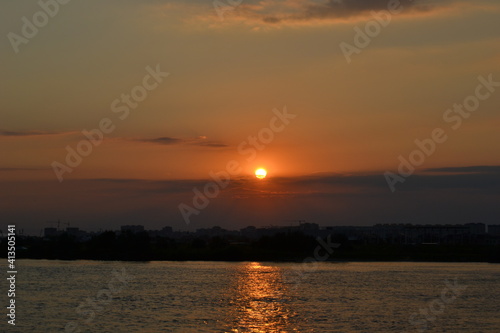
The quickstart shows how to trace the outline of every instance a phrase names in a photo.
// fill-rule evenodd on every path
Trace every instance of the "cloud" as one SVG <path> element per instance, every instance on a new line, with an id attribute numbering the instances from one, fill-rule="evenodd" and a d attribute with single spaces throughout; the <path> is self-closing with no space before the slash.
<path id="1" fill-rule="evenodd" d="M 72 180 L 73 183 L 78 183 L 82 182 L 103 184 L 109 191 L 114 191 L 118 189 L 115 187 L 108 187 L 108 185 L 118 186 L 119 191 L 129 191 L 132 193 L 143 195 L 147 193 L 154 194 L 183 194 L 190 193 L 194 187 L 202 187 L 206 184 L 207 180 L 190 180 L 186 179 L 176 180 L 149 180 L 133 178 L 98 178 L 94 179 Z"/>
<path id="2" fill-rule="evenodd" d="M 489 174 L 493 173 L 500 174 L 500 166 L 469 166 L 465 167 L 454 167 L 436 168 L 426 169 L 425 172 L 434 172 L 455 173 L 478 173 Z"/>
<path id="3" fill-rule="evenodd" d="M 207 136 L 200 136 L 193 139 L 183 139 L 171 137 L 162 137 L 147 139 L 134 139 L 134 141 L 157 144 L 166 145 L 178 145 L 183 144 L 188 145 L 192 145 L 211 148 L 221 148 L 228 147 L 228 145 L 223 143 L 212 141 L 207 141 Z"/>
<path id="4" fill-rule="evenodd" d="M 16 137 L 37 136 L 44 136 L 61 135 L 70 134 L 74 132 L 57 132 L 39 131 L 35 130 L 29 131 L 16 131 L 0 130 L 0 137 Z"/>
<path id="5" fill-rule="evenodd" d="M 158 137 L 160 138 L 144 139 L 137 140 L 137 141 L 153 143 L 165 145 L 173 145 L 185 142 L 181 139 L 180 139 L 169 137 Z"/>
<path id="6" fill-rule="evenodd" d="M 215 148 L 221 148 L 228 147 L 228 145 L 226 144 L 214 142 L 201 142 L 197 144 L 199 146 Z"/>
<path id="7" fill-rule="evenodd" d="M 491 171 L 482 166 L 476 166 L 480 172 L 459 173 L 460 168 L 439 168 L 458 172 L 449 174 L 424 172 L 412 175 L 394 194 L 389 190 L 382 173 L 360 174 L 319 174 L 296 177 L 271 177 L 263 182 L 251 177 L 237 177 L 214 198 L 203 212 L 192 217 L 193 227 L 221 225 L 235 230 L 249 225 L 263 226 L 289 219 L 314 219 L 323 225 L 371 225 L 377 223 L 456 223 L 481 222 L 491 224 L 497 223 L 500 213 L 500 171 Z M 60 186 L 53 186 L 53 181 L 0 181 L 0 207 L 5 216 L 12 216 L 12 220 L 21 216 L 34 228 L 40 220 L 66 215 L 73 223 L 99 228 L 142 222 L 151 229 L 168 225 L 181 228 L 187 227 L 178 208 L 179 204 L 193 205 L 194 188 L 202 192 L 210 179 L 158 180 L 132 179 L 75 179 L 63 182 Z M 25 201 L 26 196 L 38 199 Z"/>
<path id="8" fill-rule="evenodd" d="M 15 167 L 0 167 L 0 172 L 4 172 L 21 171 L 45 171 L 50 169 L 48 168 L 33 168 Z"/>
<path id="9" fill-rule="evenodd" d="M 436 1 L 420 0 L 265 0 L 257 2 L 247 1 L 229 11 L 225 12 L 224 19 L 228 18 L 231 20 L 251 22 L 267 25 L 292 24 L 305 24 L 332 23 L 365 16 L 370 15 L 372 11 L 377 11 L 386 10 L 391 6 L 397 10 L 401 10 L 401 15 L 408 15 L 427 14 L 460 2 L 459 0 L 440 0 Z"/>
<path id="10" fill-rule="evenodd" d="M 263 17 L 264 22 L 273 24 L 282 22 L 283 21 L 302 21 L 347 18 L 360 15 L 373 10 L 378 10 L 387 9 L 388 4 L 388 0 L 329 0 L 323 3 L 319 3 L 310 1 L 303 1 L 303 6 L 293 13 L 277 14 L 273 14 Z M 415 7 L 416 2 L 405 0 L 401 2 L 401 8 L 411 7 Z"/>
<path id="11" fill-rule="evenodd" d="M 458 189 L 468 191 L 480 191 L 484 193 L 500 194 L 500 166 L 474 166 L 472 167 L 446 167 L 426 170 L 422 173 L 413 175 L 407 178 L 404 184 L 399 184 L 398 191 L 405 192 L 415 191 L 426 192 L 437 190 L 454 190 Z M 364 191 L 367 193 L 386 193 L 389 189 L 384 177 L 382 174 L 375 174 L 325 174 L 297 177 L 276 178 L 272 181 L 281 188 L 293 189 L 294 192 L 308 192 L 310 195 L 316 193 L 355 193 Z M 436 172 L 434 175 L 430 172 Z"/>
<path id="12" fill-rule="evenodd" d="M 374 195 L 382 195 L 393 196 L 382 173 L 372 173 L 368 174 L 323 174 L 288 177 L 274 177 L 266 180 L 266 186 L 262 186 L 261 182 L 250 176 L 233 177 L 229 185 L 224 191 L 232 196 L 287 196 L 300 197 L 304 196 L 355 195 L 369 196 Z M 464 168 L 470 173 L 462 173 L 462 167 L 450 167 L 424 170 L 424 173 L 411 175 L 398 189 L 399 194 L 412 191 L 425 193 L 436 190 L 448 190 L 453 192 L 457 189 L 466 190 L 478 190 L 485 194 L 498 194 L 500 190 L 500 166 L 477 166 Z M 95 179 L 91 181 L 122 183 L 142 183 L 143 186 L 139 186 L 143 191 L 159 193 L 172 193 L 191 192 L 194 187 L 202 189 L 211 179 L 150 180 L 130 179 Z M 429 170 L 452 170 L 453 174 L 429 174 Z"/>
<path id="13" fill-rule="evenodd" d="M 144 180 L 132 178 L 97 178 L 93 179 L 86 179 L 82 181 L 90 182 L 117 183 L 132 183 L 143 182 Z"/>

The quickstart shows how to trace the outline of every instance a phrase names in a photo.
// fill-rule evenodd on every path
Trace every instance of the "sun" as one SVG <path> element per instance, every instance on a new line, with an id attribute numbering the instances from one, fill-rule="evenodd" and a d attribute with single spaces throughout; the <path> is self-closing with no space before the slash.
<path id="1" fill-rule="evenodd" d="M 255 176 L 260 179 L 264 179 L 267 175 L 267 171 L 265 169 L 261 168 L 260 168 L 255 171 Z"/>

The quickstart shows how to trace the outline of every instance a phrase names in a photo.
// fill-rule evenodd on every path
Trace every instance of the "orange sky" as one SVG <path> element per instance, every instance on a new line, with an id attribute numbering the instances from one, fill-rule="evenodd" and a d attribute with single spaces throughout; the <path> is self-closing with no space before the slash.
<path id="1" fill-rule="evenodd" d="M 49 220 L 61 218 L 81 226 L 118 225 L 123 221 L 155 226 L 168 225 L 186 227 L 177 205 L 192 199 L 192 181 L 202 187 L 210 178 L 210 173 L 223 171 L 234 160 L 242 170 L 233 176 L 234 183 L 196 217 L 198 225 L 233 225 L 239 214 L 246 214 L 248 223 L 279 223 L 289 217 L 316 219 L 319 224 L 370 222 L 369 218 L 348 219 L 349 211 L 368 198 L 351 198 L 361 192 L 369 196 L 371 183 L 359 185 L 367 174 L 377 180 L 377 210 L 386 211 L 404 194 L 392 194 L 383 177 L 386 171 L 397 172 L 400 155 L 407 159 L 416 148 L 415 141 L 429 138 L 435 128 L 445 129 L 448 138 L 414 172 L 423 175 L 427 169 L 498 165 L 500 91 L 492 91 L 455 131 L 443 116 L 448 109 L 474 95 L 481 76 L 500 81 L 500 4 L 495 1 L 401 1 L 402 8 L 348 63 L 340 47 L 341 43 L 355 45 L 356 31 L 374 20 L 372 12 L 388 11 L 388 1 L 243 0 L 240 6 L 227 7 L 221 18 L 210 1 L 89 1 L 59 5 L 58 12 L 25 43 L 12 44 L 12 34 L 23 37 L 23 16 L 30 20 L 42 8 L 35 2 L 2 4 L 0 27 L 5 36 L 0 53 L 3 68 L 0 95 L 0 185 L 4 188 L 1 205 L 6 222 L 24 221 L 33 231 Z M 266 199 L 258 205 L 263 214 L 256 215 L 255 204 L 261 200 L 244 186 L 235 186 L 261 166 L 269 170 L 268 184 L 259 191 Z M 164 197 L 141 196 L 142 190 L 156 184 L 174 184 L 182 184 L 182 190 L 159 190 Z M 315 193 L 327 193 L 341 199 L 333 203 L 325 198 L 308 201 L 302 210 L 286 208 Z M 75 150 L 92 150 L 72 167 L 66 161 L 67 147 Z M 102 138 L 94 135 L 96 145 L 89 142 L 82 131 L 97 130 L 107 129 Z M 375 214 L 379 223 L 386 219 L 396 222 L 406 216 L 404 212 L 393 215 Z M 498 219 L 497 211 L 487 204 L 482 208 L 488 221 Z M 329 176 L 349 178 L 342 186 L 333 186 Z M 321 180 L 328 185 L 309 184 L 310 177 L 327 177 Z M 98 179 L 119 180 L 119 192 L 111 181 L 93 182 Z M 437 193 L 428 189 L 418 196 L 431 197 Z M 405 182 L 396 185 L 403 191 L 413 186 Z M 117 203 L 120 196 L 126 195 L 126 207 Z M 424 216 L 436 215 L 435 209 L 429 209 Z M 461 216 L 447 211 L 438 216 Z M 284 111 L 295 117 L 282 119 Z M 307 187 L 296 183 L 307 178 Z M 92 191 L 112 194 L 101 197 Z M 287 179 L 278 185 L 272 180 Z M 133 181 L 150 181 L 146 185 Z"/>

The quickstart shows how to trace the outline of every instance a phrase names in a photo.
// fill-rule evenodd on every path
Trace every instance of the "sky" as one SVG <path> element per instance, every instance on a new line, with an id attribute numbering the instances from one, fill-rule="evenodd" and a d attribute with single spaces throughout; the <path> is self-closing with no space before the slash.
<path id="1" fill-rule="evenodd" d="M 500 223 L 500 161 L 498 148 L 500 119 L 500 2 L 491 0 L 403 0 L 224 0 L 208 1 L 150 0 L 68 1 L 45 0 L 37 1 L 3 1 L 0 5 L 1 61 L 0 110 L 0 221 L 17 226 L 34 235 L 57 219 L 85 230 L 116 229 L 125 224 L 140 224 L 151 230 L 171 226 L 178 230 L 192 230 L 216 225 L 235 230 L 250 225 L 261 226 L 297 224 L 298 219 L 325 225 L 370 225 L 378 223 Z M 259 181 L 253 174 L 259 166 L 268 170 L 268 177 Z"/>

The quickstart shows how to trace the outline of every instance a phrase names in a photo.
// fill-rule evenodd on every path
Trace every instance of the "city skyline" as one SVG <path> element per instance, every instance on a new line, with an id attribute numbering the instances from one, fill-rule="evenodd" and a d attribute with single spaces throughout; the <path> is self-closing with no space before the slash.
<path id="1" fill-rule="evenodd" d="M 384 230 L 410 228 L 453 228 L 468 229 L 475 234 L 490 234 L 496 236 L 500 236 L 500 224 L 487 224 L 478 222 L 474 223 L 456 224 L 426 224 L 422 223 L 418 224 L 406 223 L 380 223 L 368 225 L 352 225 L 332 224 L 322 225 L 304 220 L 294 220 L 287 221 L 287 224 L 274 224 L 258 227 L 251 225 L 236 229 L 226 229 L 217 225 L 189 230 L 185 229 L 175 229 L 169 225 L 165 225 L 157 229 L 151 229 L 146 226 L 141 224 L 129 225 L 121 225 L 115 229 L 111 228 L 101 228 L 93 230 L 73 225 L 71 223 L 58 220 L 45 222 L 43 227 L 38 234 L 26 235 L 23 229 L 19 230 L 19 235 L 32 236 L 51 236 L 60 235 L 66 233 L 75 235 L 80 234 L 90 235 L 109 231 L 118 232 L 130 231 L 134 233 L 139 232 L 146 232 L 155 235 L 160 235 L 165 236 L 168 234 L 177 233 L 178 235 L 193 234 L 217 231 L 230 232 L 230 233 L 256 230 L 265 231 L 295 230 L 300 231 L 327 231 L 331 232 L 341 230 L 367 230 L 376 229 L 379 231 Z M 320 235 L 324 236 L 324 232 Z"/>

